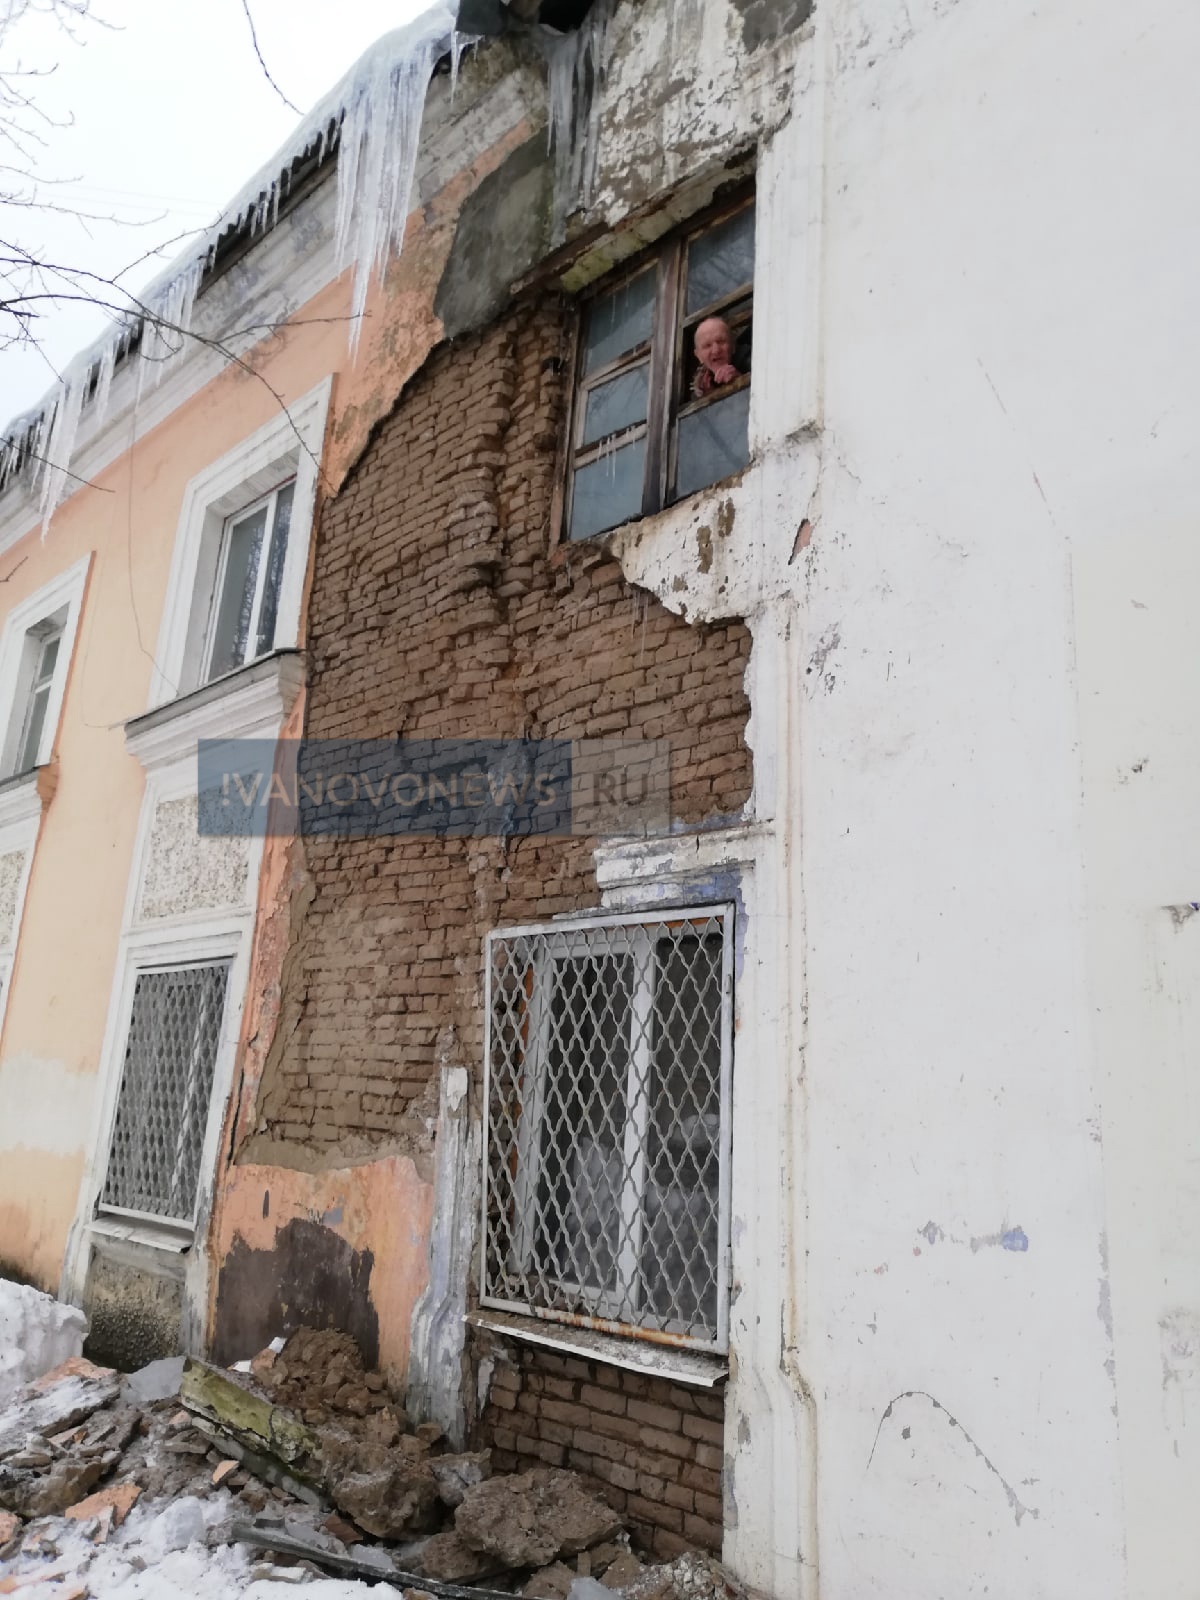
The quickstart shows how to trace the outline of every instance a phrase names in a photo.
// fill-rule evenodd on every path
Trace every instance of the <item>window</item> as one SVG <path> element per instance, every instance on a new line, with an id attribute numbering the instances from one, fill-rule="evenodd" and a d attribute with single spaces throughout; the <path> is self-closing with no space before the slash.
<path id="1" fill-rule="evenodd" d="M 25 773 L 37 765 L 66 619 L 66 612 L 64 608 L 50 619 L 27 632 L 25 647 L 23 709 L 18 735 L 14 773 Z"/>
<path id="2" fill-rule="evenodd" d="M 27 774 L 50 760 L 57 732 L 90 559 L 85 557 L 10 611 L 0 638 L 0 781 Z"/>
<path id="3" fill-rule="evenodd" d="M 329 377 L 190 479 L 184 492 L 155 654 L 147 710 L 158 709 L 270 653 L 292 648 L 298 644 L 307 562 L 332 381 Z"/>
<path id="4" fill-rule="evenodd" d="M 583 539 L 654 511 L 737 472 L 747 464 L 754 252 L 754 205 L 747 200 L 674 237 L 615 284 L 595 295 L 585 306 L 580 334 L 571 425 L 566 527 L 570 539 Z M 696 351 L 698 330 L 708 358 L 705 365 Z"/>
<path id="5" fill-rule="evenodd" d="M 280 588 L 289 531 L 294 490 L 294 479 L 225 520 L 206 647 L 204 681 L 208 681 L 258 658 L 273 649 Z"/>
<path id="6" fill-rule="evenodd" d="M 517 929 L 489 935 L 483 1304 L 713 1350 L 727 1345 L 728 1174 L 732 1025 L 731 908 L 721 908 Z"/>
<path id="7" fill-rule="evenodd" d="M 223 961 L 142 971 L 137 974 L 107 1168 L 99 1204 L 101 1210 L 154 1217 L 190 1224 L 194 1215 L 231 962 Z"/>

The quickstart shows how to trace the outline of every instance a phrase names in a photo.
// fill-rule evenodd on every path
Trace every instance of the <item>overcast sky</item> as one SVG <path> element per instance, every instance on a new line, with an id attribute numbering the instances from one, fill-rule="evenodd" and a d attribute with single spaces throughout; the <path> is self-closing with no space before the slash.
<path id="1" fill-rule="evenodd" d="M 225 204 L 281 144 L 299 118 L 274 93 L 257 61 L 242 0 L 91 0 L 101 25 L 84 23 L 73 40 L 43 18 L 26 19 L 4 39 L 2 65 L 57 69 L 33 85 L 38 109 L 71 127 L 40 126 L 47 145 L 35 152 L 38 177 L 58 181 L 45 194 L 65 206 L 123 218 L 121 225 L 20 211 L 0 205 L 0 237 L 17 238 L 22 247 L 76 267 L 110 275 L 157 245 L 175 239 L 168 249 L 130 275 L 127 285 L 135 291 L 184 246 L 175 236 L 213 221 Z M 379 36 L 427 9 L 424 0 L 248 0 L 264 61 L 285 96 L 306 111 Z M 72 306 L 47 312 L 40 336 L 44 353 L 8 350 L 0 358 L 0 434 L 8 420 L 40 399 L 65 361 L 102 331 L 105 319 L 92 307 Z"/>

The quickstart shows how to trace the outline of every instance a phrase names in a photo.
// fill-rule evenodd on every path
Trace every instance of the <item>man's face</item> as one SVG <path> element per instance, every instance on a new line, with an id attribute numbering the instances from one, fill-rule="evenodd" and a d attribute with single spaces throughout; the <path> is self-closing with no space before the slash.
<path id="1" fill-rule="evenodd" d="M 721 365 L 730 364 L 732 360 L 733 344 L 730 328 L 721 318 L 710 318 L 700 324 L 695 334 L 695 353 L 701 364 L 711 369 Z"/>

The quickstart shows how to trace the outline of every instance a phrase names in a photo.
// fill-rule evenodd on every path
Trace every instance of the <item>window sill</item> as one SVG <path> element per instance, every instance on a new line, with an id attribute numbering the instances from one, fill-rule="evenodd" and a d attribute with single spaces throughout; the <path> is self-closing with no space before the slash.
<path id="1" fill-rule="evenodd" d="M 141 1245 L 176 1254 L 181 1254 L 191 1249 L 194 1242 L 194 1230 L 190 1225 L 173 1223 L 166 1221 L 135 1220 L 121 1215 L 101 1213 L 92 1219 L 90 1227 L 92 1233 L 105 1239 Z"/>
<path id="2" fill-rule="evenodd" d="M 305 661 L 299 650 L 287 649 L 275 652 L 125 723 L 126 747 L 148 771 L 195 755 L 198 740 L 270 737 L 290 711 L 304 682 Z"/>
<path id="3" fill-rule="evenodd" d="M 708 513 L 707 502 L 723 500 L 743 479 L 748 470 L 756 465 L 757 457 L 752 453 L 746 465 L 724 478 L 693 490 L 655 511 L 642 513 L 605 530 L 579 538 L 572 538 L 563 531 L 559 532 L 549 549 L 548 562 L 552 571 L 574 562 L 580 563 L 580 571 L 587 571 L 590 566 L 619 554 L 624 541 L 632 536 L 643 536 L 650 530 L 678 519 L 697 520 Z"/>
<path id="4" fill-rule="evenodd" d="M 48 801 L 53 792 L 53 784 L 46 781 L 51 778 L 51 767 L 46 766 L 32 768 L 0 782 L 0 827 L 27 821 L 40 815 L 44 803 Z M 48 786 L 50 793 L 43 793 Z"/>
<path id="5" fill-rule="evenodd" d="M 479 1310 L 467 1313 L 464 1319 L 472 1327 L 575 1356 L 696 1387 L 713 1388 L 729 1375 L 728 1359 L 662 1344 L 626 1338 L 533 1317 L 489 1310 Z"/>

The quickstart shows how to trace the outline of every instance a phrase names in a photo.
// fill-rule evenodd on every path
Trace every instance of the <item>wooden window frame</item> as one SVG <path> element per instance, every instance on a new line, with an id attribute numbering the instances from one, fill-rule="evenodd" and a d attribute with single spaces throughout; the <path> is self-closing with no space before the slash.
<path id="1" fill-rule="evenodd" d="M 570 532 L 576 471 L 644 437 L 647 441 L 641 509 L 631 520 L 651 515 L 690 496 L 674 494 L 679 420 L 750 387 L 751 371 L 714 393 L 696 398 L 684 389 L 688 344 L 695 327 L 706 318 L 734 313 L 733 329 L 753 325 L 754 279 L 690 313 L 686 309 L 688 247 L 695 239 L 756 204 L 754 185 L 742 187 L 632 259 L 620 272 L 601 278 L 581 296 L 570 357 L 571 392 L 564 434 L 564 459 L 554 520 L 560 544 L 584 543 L 612 532 L 613 527 L 573 538 Z M 589 374 L 584 372 L 587 347 L 584 335 L 592 306 L 650 270 L 657 274 L 649 338 Z M 646 419 L 585 445 L 581 442 L 590 393 L 618 376 L 645 364 L 649 366 Z"/>

